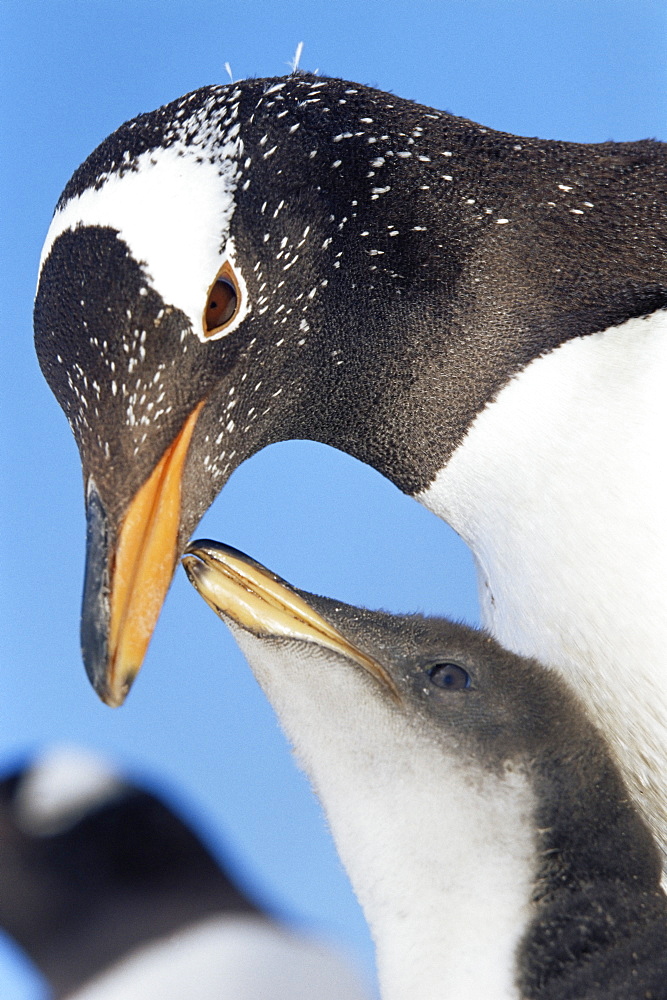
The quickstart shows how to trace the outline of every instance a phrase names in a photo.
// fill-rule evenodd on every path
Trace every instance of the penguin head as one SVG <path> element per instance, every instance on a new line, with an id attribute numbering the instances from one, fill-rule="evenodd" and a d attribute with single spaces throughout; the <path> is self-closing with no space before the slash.
<path id="1" fill-rule="evenodd" d="M 610 750 L 572 689 L 554 672 L 536 661 L 513 654 L 484 632 L 444 619 L 366 610 L 296 589 L 238 550 L 206 539 L 189 545 L 183 560 L 187 576 L 210 607 L 228 624 L 277 714 L 314 786 L 355 853 L 355 831 L 349 832 L 348 816 L 356 816 L 358 832 L 371 831 L 373 844 L 402 832 L 404 845 L 418 845 L 420 815 L 457 837 L 475 842 L 485 829 L 483 849 L 502 866 L 513 853 L 512 838 L 529 840 L 536 894 L 616 879 L 658 891 L 661 857 L 648 828 L 631 803 Z"/>
<path id="2" fill-rule="evenodd" d="M 596 733 L 560 679 L 537 663 L 505 650 L 486 632 L 440 618 L 371 611 L 298 590 L 243 553 L 226 545 L 206 539 L 190 543 L 182 560 L 188 577 L 209 606 L 230 626 L 271 698 L 285 705 L 302 700 L 325 712 L 337 692 L 353 706 L 346 710 L 334 708 L 332 725 L 342 722 L 352 732 L 362 704 L 386 717 L 388 734 L 404 729 L 438 741 L 455 757 L 468 760 L 491 771 L 501 771 L 508 765 L 529 766 L 552 751 L 554 729 L 559 731 L 559 741 L 596 744 Z"/>
<path id="3" fill-rule="evenodd" d="M 427 267 L 432 237 L 402 195 L 417 186 L 426 139 L 413 105 L 357 85 L 299 75 L 205 88 L 123 125 L 97 148 L 66 184 L 45 242 L 35 306 L 35 339 L 40 366 L 70 422 L 81 454 L 88 516 L 88 552 L 82 628 L 83 655 L 93 684 L 106 702 L 120 704 L 140 665 L 179 553 L 198 521 L 236 466 L 263 446 L 286 438 L 306 437 L 341 447 L 385 472 L 404 489 L 416 490 L 414 441 L 403 441 L 395 398 L 411 369 L 395 370 L 395 341 L 429 325 L 442 300 L 443 275 Z M 445 270 L 450 279 L 457 270 L 456 254 L 449 254 Z"/>

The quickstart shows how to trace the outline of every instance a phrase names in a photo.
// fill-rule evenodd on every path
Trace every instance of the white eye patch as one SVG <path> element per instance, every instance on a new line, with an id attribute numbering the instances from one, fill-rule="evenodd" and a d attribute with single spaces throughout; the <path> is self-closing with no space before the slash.
<path id="1" fill-rule="evenodd" d="M 16 820 L 24 831 L 37 835 L 50 835 L 68 829 L 81 819 L 87 812 L 122 795 L 128 787 L 110 768 L 105 762 L 84 749 L 65 746 L 52 750 L 44 756 L 25 774 L 16 794 L 15 807 Z"/>
<path id="2" fill-rule="evenodd" d="M 211 151 L 196 145 L 188 146 L 181 142 L 142 153 L 124 174 L 110 174 L 99 189 L 90 188 L 71 200 L 55 214 L 46 238 L 40 263 L 40 271 L 55 241 L 63 232 L 83 226 L 104 226 L 116 230 L 136 261 L 145 269 L 147 280 L 167 304 L 174 306 L 187 315 L 194 331 L 201 340 L 206 340 L 202 326 L 202 317 L 211 283 L 227 258 L 233 263 L 242 294 L 241 306 L 235 320 L 224 329 L 225 337 L 237 327 L 248 311 L 248 298 L 245 283 L 235 260 L 233 243 L 229 238 L 230 222 L 235 209 L 235 193 L 238 181 L 240 142 L 236 139 L 215 147 L 211 163 Z"/>

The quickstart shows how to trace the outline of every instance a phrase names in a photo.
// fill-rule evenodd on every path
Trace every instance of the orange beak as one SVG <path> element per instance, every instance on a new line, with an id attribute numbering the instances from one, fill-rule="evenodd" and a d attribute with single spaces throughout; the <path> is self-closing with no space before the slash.
<path id="1" fill-rule="evenodd" d="M 122 704 L 140 668 L 172 578 L 178 557 L 177 544 L 181 513 L 181 485 L 184 466 L 195 425 L 203 405 L 203 400 L 192 411 L 146 481 L 134 496 L 120 526 L 115 552 L 89 552 L 82 622 L 82 642 L 87 671 L 100 697 L 111 707 Z M 106 559 L 106 567 L 101 573 L 98 565 Z M 89 551 L 91 546 L 90 515 L 89 517 Z"/>

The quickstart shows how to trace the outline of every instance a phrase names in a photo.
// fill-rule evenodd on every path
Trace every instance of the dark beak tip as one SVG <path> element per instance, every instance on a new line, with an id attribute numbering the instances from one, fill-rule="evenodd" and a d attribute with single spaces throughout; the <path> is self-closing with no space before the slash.
<path id="1" fill-rule="evenodd" d="M 84 661 L 86 668 L 86 672 L 91 685 L 99 698 L 104 704 L 110 707 L 117 707 L 122 703 L 110 688 L 105 671 L 99 671 L 90 668 L 84 655 Z"/>
<path id="2" fill-rule="evenodd" d="M 124 702 L 134 682 L 137 672 L 124 678 L 122 685 L 114 685 L 112 679 L 112 671 L 108 662 L 106 646 L 100 651 L 96 643 L 92 650 L 84 644 L 82 650 L 82 655 L 87 676 L 92 687 L 99 698 L 106 705 L 113 708 L 120 707 Z M 94 655 L 100 652 L 104 655 Z"/>
<path id="3" fill-rule="evenodd" d="M 181 565 L 187 577 L 191 584 L 195 585 L 195 581 L 197 576 L 198 567 L 200 563 L 194 555 L 186 553 L 181 559 Z"/>
<path id="4" fill-rule="evenodd" d="M 96 693 L 102 702 L 107 706 L 111 708 L 118 708 L 123 705 L 132 686 L 136 675 L 131 677 L 126 678 L 118 690 L 112 689 L 107 682 L 106 678 L 102 678 L 99 683 L 93 680 L 92 684 Z"/>

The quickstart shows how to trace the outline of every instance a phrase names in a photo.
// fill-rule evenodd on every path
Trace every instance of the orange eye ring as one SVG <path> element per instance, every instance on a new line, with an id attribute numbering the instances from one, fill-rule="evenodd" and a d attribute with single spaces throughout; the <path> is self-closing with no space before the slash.
<path id="1" fill-rule="evenodd" d="M 205 338 L 210 338 L 221 333 L 231 324 L 238 314 L 241 304 L 241 294 L 238 280 L 230 263 L 226 260 L 209 289 L 206 306 L 203 316 L 203 329 Z"/>

